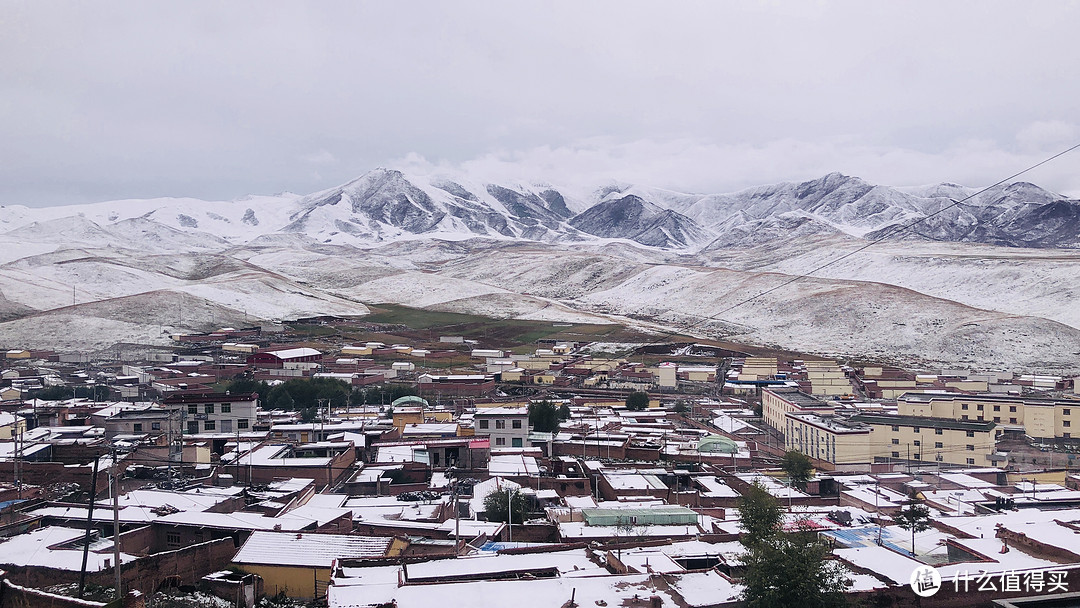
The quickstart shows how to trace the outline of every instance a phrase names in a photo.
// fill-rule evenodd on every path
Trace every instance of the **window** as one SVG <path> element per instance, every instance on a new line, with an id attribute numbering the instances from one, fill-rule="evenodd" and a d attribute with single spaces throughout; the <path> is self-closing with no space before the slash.
<path id="1" fill-rule="evenodd" d="M 204 430 L 208 431 L 212 431 L 216 430 L 216 421 L 210 420 L 204 421 Z"/>
<path id="2" fill-rule="evenodd" d="M 1065 427 L 1069 427 L 1071 426 L 1071 422 L 1068 420 L 1063 420 L 1062 424 L 1064 428 Z"/>
<path id="3" fill-rule="evenodd" d="M 899 458 L 899 452 L 895 451 L 894 450 L 891 454 L 893 458 Z"/>
<path id="4" fill-rule="evenodd" d="M 943 447 L 943 442 L 935 442 L 935 443 L 934 447 L 938 449 L 944 448 Z"/>
<path id="5" fill-rule="evenodd" d="M 231 413 L 231 403 L 222 403 L 221 406 L 221 410 L 220 408 L 221 413 Z"/>
<path id="6" fill-rule="evenodd" d="M 504 446 L 505 444 L 505 438 L 503 437 L 496 437 L 495 440 L 495 444 L 498 446 Z"/>
<path id="7" fill-rule="evenodd" d="M 962 404 L 961 407 L 962 410 L 968 410 L 969 407 L 968 404 Z"/>
<path id="8" fill-rule="evenodd" d="M 962 420 L 968 420 L 968 414 L 967 416 L 966 414 L 962 416 Z"/>
<path id="9" fill-rule="evenodd" d="M 1013 424 L 1017 424 L 1017 418 L 1013 417 L 1011 418 L 1010 419 L 1010 423 Z"/>
<path id="10" fill-rule="evenodd" d="M 204 407 L 204 413 L 209 414 L 214 414 L 215 412 L 215 408 L 214 404 L 205 404 Z"/>
<path id="11" fill-rule="evenodd" d="M 521 429 L 522 427 L 522 421 L 518 419 L 516 419 L 512 421 L 512 428 L 515 429 Z"/>
<path id="12" fill-rule="evenodd" d="M 153 430 L 161 430 L 161 423 L 159 422 L 153 422 L 151 426 L 152 431 Z"/>
<path id="13" fill-rule="evenodd" d="M 921 455 L 920 453 L 916 453 L 914 454 L 913 455 L 913 459 L 917 460 L 921 460 Z"/>
<path id="14" fill-rule="evenodd" d="M 482 429 L 488 429 L 489 427 L 489 421 L 485 419 L 481 419 L 479 422 L 479 428 Z"/>
<path id="15" fill-rule="evenodd" d="M 893 425 L 892 427 L 892 431 L 897 432 L 900 430 L 900 427 L 896 425 Z"/>
<path id="16" fill-rule="evenodd" d="M 993 407 L 993 411 L 998 412 L 1002 411 L 999 405 L 994 405 Z"/>
<path id="17" fill-rule="evenodd" d="M 966 450 L 969 451 L 973 451 L 975 450 L 975 446 L 972 444 L 967 444 L 966 446 Z"/>
<path id="18" fill-rule="evenodd" d="M 977 410 L 979 411 L 983 411 L 984 410 L 984 406 L 982 404 L 978 404 L 977 406 Z"/>
<path id="19" fill-rule="evenodd" d="M 1064 432 L 1063 434 L 1063 438 L 1066 439 L 1070 439 L 1071 437 L 1071 433 L 1067 432 Z"/>
<path id="20" fill-rule="evenodd" d="M 975 459 L 973 458 L 967 458 L 966 460 L 966 464 L 970 465 L 974 465 L 975 463 Z"/>
<path id="21" fill-rule="evenodd" d="M 920 427 L 915 426 L 917 427 L 913 427 L 913 432 L 916 433 L 920 433 L 921 430 Z"/>
<path id="22" fill-rule="evenodd" d="M 512 438 L 512 439 L 511 443 L 512 447 L 518 448 L 523 447 L 523 442 L 522 438 Z"/>
<path id="23" fill-rule="evenodd" d="M 193 404 L 188 406 L 188 413 L 191 414 L 197 414 L 198 412 L 198 406 Z"/>
<path id="24" fill-rule="evenodd" d="M 1071 409 L 1069 408 L 1063 408 L 1062 413 L 1064 415 L 1070 415 L 1071 411 Z"/>
<path id="25" fill-rule="evenodd" d="M 935 460 L 938 462 L 943 462 L 943 455 L 939 454 L 938 453 L 935 457 Z"/>
<path id="26" fill-rule="evenodd" d="M 942 435 L 943 433 L 943 429 L 939 428 L 936 428 L 935 430 L 935 434 L 938 435 Z"/>
<path id="27" fill-rule="evenodd" d="M 237 428 L 242 430 L 248 428 L 248 419 L 238 419 L 237 422 Z"/>
<path id="28" fill-rule="evenodd" d="M 892 444 L 895 445 L 899 445 L 899 439 L 897 438 L 893 438 L 892 440 Z"/>
<path id="29" fill-rule="evenodd" d="M 505 429 L 506 425 L 506 421 L 504 420 L 496 420 L 495 423 L 495 428 L 498 429 Z"/>
<path id="30" fill-rule="evenodd" d="M 992 418 L 995 423 L 999 423 L 1001 422 L 1001 418 L 996 416 Z"/>
<path id="31" fill-rule="evenodd" d="M 142 432 L 143 428 L 143 427 L 142 423 L 134 423 L 133 426 L 133 432 L 138 433 Z"/>
<path id="32" fill-rule="evenodd" d="M 1012 413 L 1016 413 L 1017 411 L 1017 407 L 1015 406 L 1010 406 L 1009 408 L 1009 412 Z"/>
<path id="33" fill-rule="evenodd" d="M 179 546 L 181 541 L 180 532 L 166 532 L 166 542 L 168 546 Z"/>
<path id="34" fill-rule="evenodd" d="M 974 431 L 969 431 L 966 431 L 966 436 L 969 437 L 974 437 L 975 435 Z"/>
<path id="35" fill-rule="evenodd" d="M 913 442 L 914 446 L 920 446 L 921 444 L 922 443 L 918 440 L 916 440 Z"/>

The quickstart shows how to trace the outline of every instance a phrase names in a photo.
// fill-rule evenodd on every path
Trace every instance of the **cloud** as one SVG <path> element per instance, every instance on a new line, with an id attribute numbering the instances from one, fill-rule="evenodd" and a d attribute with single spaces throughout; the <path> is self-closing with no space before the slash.
<path id="1" fill-rule="evenodd" d="M 158 2 L 103 0 L 92 4 L 6 3 L 0 30 L 0 203 L 54 204 L 149 196 L 191 196 L 223 199 L 261 192 L 321 190 L 413 153 L 447 166 L 581 182 L 602 176 L 710 192 L 841 171 L 888 183 L 987 182 L 1080 135 L 1080 63 L 1074 60 L 1072 25 L 1080 18 L 1080 3 L 950 2 L 867 3 L 858 1 L 653 3 L 637 0 L 599 0 L 587 3 L 454 2 L 366 3 L 329 0 L 312 4 L 265 0 Z M 1049 170 L 1047 186 L 1077 189 L 1068 177 Z"/>
<path id="2" fill-rule="evenodd" d="M 722 144 L 690 139 L 617 141 L 611 138 L 588 138 L 563 147 L 539 146 L 527 149 L 495 151 L 461 162 L 430 160 L 414 152 L 390 164 L 414 173 L 460 172 L 480 181 L 541 181 L 588 190 L 611 180 L 699 193 L 729 192 L 761 184 L 814 179 L 834 170 L 863 178 L 873 183 L 898 186 L 951 182 L 984 187 L 1045 159 L 1045 152 L 1012 150 L 989 140 L 959 140 L 939 151 L 930 152 L 892 146 L 872 145 L 845 138 L 811 141 L 780 139 L 758 144 Z M 1019 178 L 1065 194 L 1080 193 L 1080 177 L 1074 169 L 1080 158 L 1080 150 Z"/>

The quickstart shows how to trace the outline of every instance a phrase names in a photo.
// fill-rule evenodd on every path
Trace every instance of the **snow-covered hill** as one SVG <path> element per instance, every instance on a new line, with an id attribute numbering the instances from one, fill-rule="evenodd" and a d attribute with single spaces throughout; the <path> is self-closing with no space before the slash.
<path id="1" fill-rule="evenodd" d="M 1080 370 L 1080 310 L 1074 304 L 1080 267 L 1080 204 L 1027 183 L 1008 184 L 973 197 L 975 189 L 949 184 L 894 189 L 834 173 L 813 181 L 762 186 L 735 193 L 702 195 L 622 183 L 582 191 L 544 183 L 491 183 L 465 175 L 416 175 L 380 168 L 341 186 L 305 196 L 286 194 L 214 202 L 169 198 L 50 208 L 0 207 L 0 347 L 104 348 L 115 342 L 165 343 L 171 331 L 323 314 L 364 315 L 367 303 L 387 302 L 500 317 L 597 322 L 614 320 L 812 352 L 1000 368 Z M 772 289 L 811 270 L 813 277 Z M 889 238 L 863 251 L 868 239 Z"/>

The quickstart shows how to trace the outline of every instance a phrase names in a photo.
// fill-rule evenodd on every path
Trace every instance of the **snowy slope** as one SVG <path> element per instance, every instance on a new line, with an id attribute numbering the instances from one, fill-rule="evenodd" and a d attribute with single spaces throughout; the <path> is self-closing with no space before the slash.
<path id="1" fill-rule="evenodd" d="M 367 314 L 366 303 L 391 303 L 500 317 L 600 323 L 615 320 L 824 354 L 999 368 L 1080 370 L 1080 309 L 1073 304 L 1080 293 L 1080 204 L 1026 183 L 1008 184 L 954 206 L 977 191 L 950 183 L 897 189 L 834 173 L 808 182 L 762 186 L 730 194 L 688 194 L 641 185 L 612 183 L 584 192 L 543 183 L 499 182 L 444 172 L 421 175 L 381 168 L 340 186 L 305 196 L 288 194 L 212 202 L 170 198 L 39 209 L 0 207 L 0 347 L 33 346 L 96 349 L 118 342 L 165 343 L 167 332 L 326 314 L 347 316 Z M 922 217 L 918 228 L 846 257 L 875 238 Z M 755 296 L 827 263 L 810 278 Z"/>

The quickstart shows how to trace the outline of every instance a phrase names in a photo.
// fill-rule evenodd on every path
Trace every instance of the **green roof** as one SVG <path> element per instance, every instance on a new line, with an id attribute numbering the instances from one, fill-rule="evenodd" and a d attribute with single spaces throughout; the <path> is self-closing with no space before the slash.
<path id="1" fill-rule="evenodd" d="M 733 454 L 739 451 L 737 443 L 733 440 L 719 435 L 707 435 L 698 441 L 697 450 L 704 453 L 722 453 Z"/>
<path id="2" fill-rule="evenodd" d="M 397 406 L 411 403 L 415 403 L 421 406 L 428 406 L 428 402 L 424 399 L 418 396 L 409 395 L 396 399 L 392 402 L 391 407 L 397 407 Z"/>

